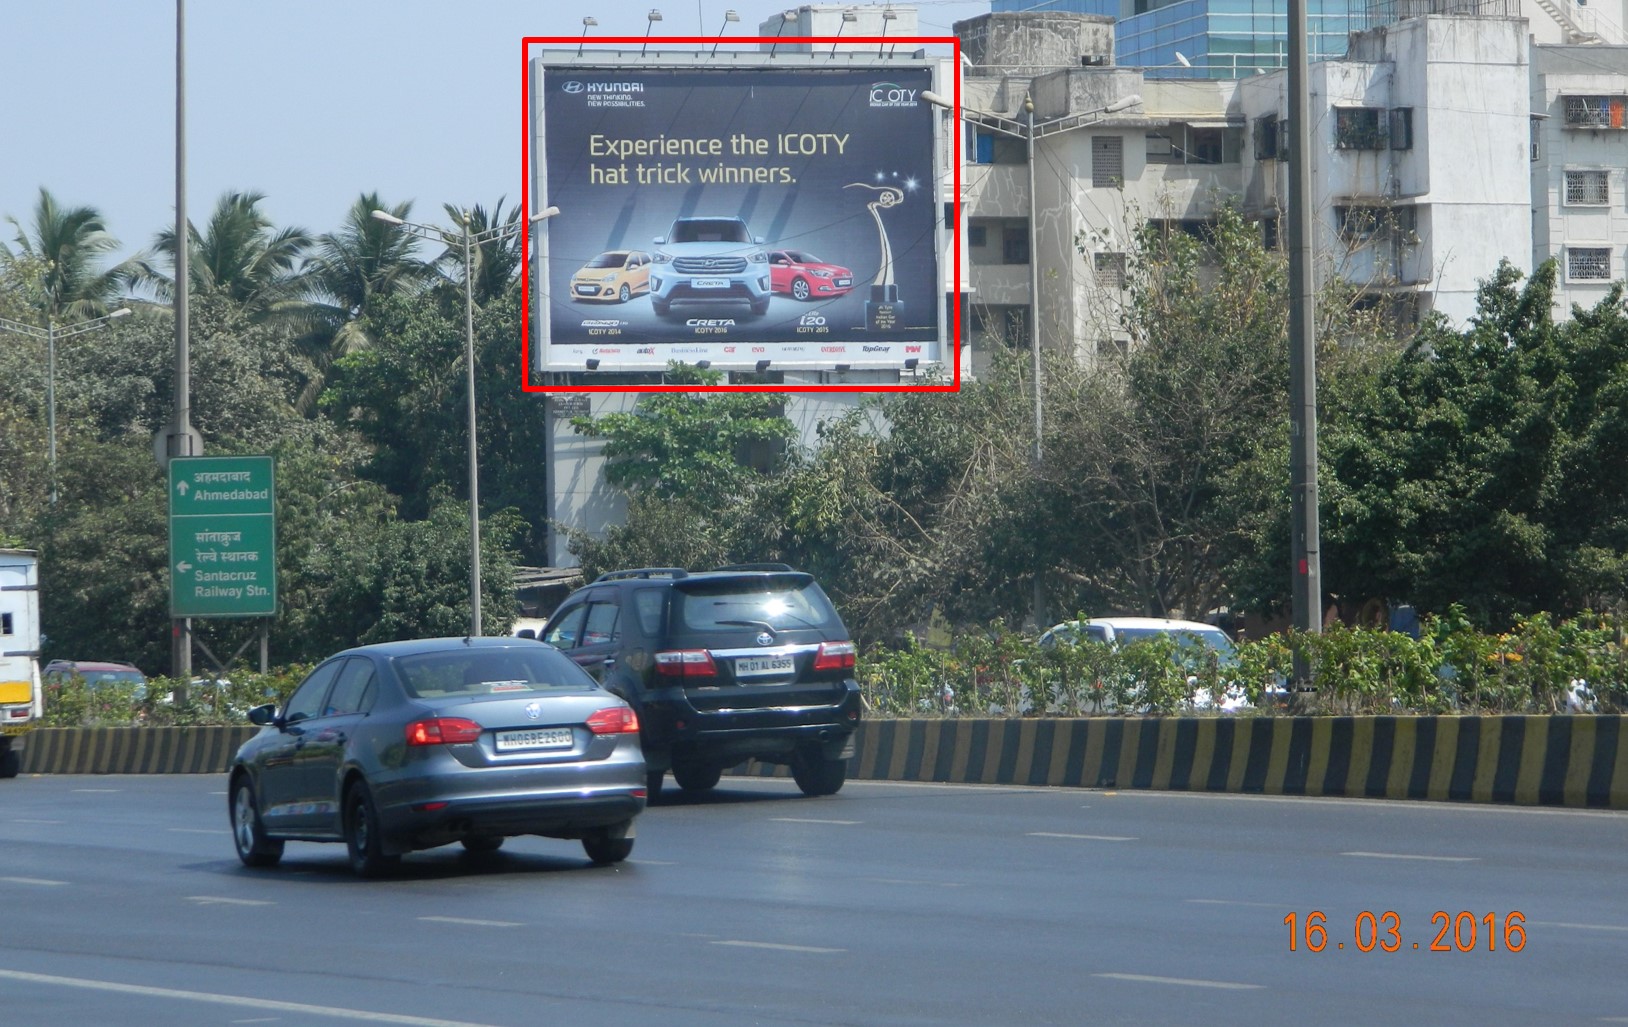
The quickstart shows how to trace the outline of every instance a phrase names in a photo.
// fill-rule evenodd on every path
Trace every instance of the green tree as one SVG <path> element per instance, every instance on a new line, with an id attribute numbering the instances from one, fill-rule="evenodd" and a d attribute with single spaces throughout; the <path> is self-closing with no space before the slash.
<path id="1" fill-rule="evenodd" d="M 117 296 L 130 269 L 126 264 L 109 269 L 100 266 L 101 258 L 117 250 L 119 243 L 106 229 L 101 213 L 89 206 L 65 208 L 42 186 L 29 226 L 10 216 L 6 219 L 16 231 L 15 250 L 0 244 L 0 269 L 26 288 L 30 306 L 51 323 L 64 324 L 101 316 L 109 311 L 109 302 Z"/>
<path id="2" fill-rule="evenodd" d="M 266 195 L 258 192 L 227 192 L 221 196 L 203 232 L 189 222 L 190 249 L 188 259 L 190 297 L 223 297 L 237 303 L 251 320 L 286 318 L 308 322 L 314 310 L 304 295 L 307 285 L 299 266 L 315 240 L 300 228 L 277 229 L 259 207 Z M 159 298 L 168 302 L 174 294 L 175 230 L 167 229 L 156 237 L 153 249 L 167 261 L 168 274 L 146 257 L 137 261 L 133 280 L 152 288 Z"/>
<path id="3" fill-rule="evenodd" d="M 468 230 L 473 237 L 500 228 L 495 236 L 471 245 L 471 256 L 474 267 L 471 291 L 476 304 L 483 306 L 510 289 L 522 265 L 520 222 L 522 211 L 517 206 L 504 215 L 502 209 L 504 201 L 501 197 L 490 213 L 478 204 L 467 210 Z M 463 278 L 463 253 L 461 239 L 449 234 L 447 249 L 434 261 L 435 265 L 461 286 Z M 454 230 L 462 227 L 466 212 L 452 204 L 445 204 L 444 209 Z"/>

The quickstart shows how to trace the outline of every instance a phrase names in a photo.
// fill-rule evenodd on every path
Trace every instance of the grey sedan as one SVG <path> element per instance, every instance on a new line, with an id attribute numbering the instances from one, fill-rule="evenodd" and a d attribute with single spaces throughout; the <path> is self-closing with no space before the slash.
<path id="1" fill-rule="evenodd" d="M 598 864 L 623 861 L 633 849 L 634 819 L 647 805 L 646 781 L 637 716 L 621 699 L 603 690 L 571 660 L 547 644 L 510 638 L 455 638 L 396 642 L 350 649 L 325 660 L 298 687 L 283 710 L 257 706 L 248 717 L 263 729 L 239 749 L 230 769 L 229 810 L 237 854 L 248 867 L 275 866 L 288 840 L 344 842 L 354 871 L 365 877 L 378 876 L 398 862 L 403 853 L 458 842 L 471 852 L 493 852 L 510 836 L 530 834 L 580 840 L 589 859 Z"/>

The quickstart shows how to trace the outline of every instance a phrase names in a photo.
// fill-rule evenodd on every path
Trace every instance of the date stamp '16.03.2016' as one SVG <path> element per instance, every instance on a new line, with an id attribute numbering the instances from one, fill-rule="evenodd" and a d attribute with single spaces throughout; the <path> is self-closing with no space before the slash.
<path id="1" fill-rule="evenodd" d="M 1468 911 L 1453 913 L 1438 910 L 1430 915 L 1429 939 L 1405 940 L 1401 915 L 1394 911 L 1361 911 L 1352 919 L 1350 943 L 1329 937 L 1330 921 L 1323 911 L 1313 910 L 1303 915 L 1298 912 L 1289 912 L 1282 921 L 1289 929 L 1289 951 L 1319 952 L 1351 949 L 1365 953 L 1377 951 L 1392 953 L 1404 950 L 1469 953 L 1478 950 L 1520 952 L 1526 945 L 1525 916 L 1518 911 L 1501 914 L 1490 912 L 1480 916 Z"/>

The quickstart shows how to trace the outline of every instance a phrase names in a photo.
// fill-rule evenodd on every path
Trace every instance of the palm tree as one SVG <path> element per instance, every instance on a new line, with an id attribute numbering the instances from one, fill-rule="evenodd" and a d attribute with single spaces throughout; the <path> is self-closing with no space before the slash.
<path id="1" fill-rule="evenodd" d="M 5 219 L 16 229 L 15 252 L 0 243 L 0 268 L 22 280 L 35 280 L 38 296 L 37 307 L 53 323 L 71 322 L 103 316 L 132 270 L 128 263 L 106 270 L 97 268 L 97 258 L 118 249 L 119 241 L 107 232 L 100 212 L 89 206 L 62 209 L 48 190 L 42 186 L 29 228 L 12 216 Z"/>
<path id="2" fill-rule="evenodd" d="M 290 228 L 274 231 L 270 219 L 258 208 L 265 194 L 228 192 L 221 196 L 203 234 L 189 222 L 190 251 L 188 264 L 190 289 L 195 296 L 219 296 L 235 301 L 255 320 L 310 318 L 315 308 L 305 297 L 306 282 L 297 265 L 314 241 L 303 229 Z M 149 286 L 163 300 L 174 296 L 173 274 L 165 274 L 145 258 L 137 261 L 132 280 Z M 155 238 L 154 251 L 166 256 L 173 272 L 176 251 L 174 230 L 169 228 Z"/>
<path id="3" fill-rule="evenodd" d="M 409 234 L 371 216 L 374 210 L 383 210 L 405 220 L 411 211 L 411 200 L 390 207 L 375 193 L 364 193 L 352 205 L 340 230 L 318 238 L 315 257 L 306 266 L 312 288 L 324 301 L 333 329 L 330 347 L 336 357 L 366 346 L 368 339 L 359 321 L 376 297 L 419 288 L 436 277 L 432 266 L 414 257 L 415 239 Z"/>
<path id="4" fill-rule="evenodd" d="M 511 210 L 505 218 L 502 212 L 504 199 L 500 198 L 489 216 L 483 206 L 477 205 L 468 210 L 468 230 L 472 236 L 500 227 L 504 229 L 497 237 L 485 240 L 473 246 L 471 255 L 474 268 L 472 291 L 476 303 L 484 305 L 489 300 L 502 294 L 514 280 L 522 264 L 521 243 L 518 225 L 522 212 L 518 207 Z M 463 261 L 461 240 L 453 240 L 435 262 L 450 279 L 451 270 L 461 268 Z M 454 227 L 462 227 L 464 212 L 451 204 L 444 204 L 445 209 Z M 462 282 L 461 274 L 456 280 Z"/>

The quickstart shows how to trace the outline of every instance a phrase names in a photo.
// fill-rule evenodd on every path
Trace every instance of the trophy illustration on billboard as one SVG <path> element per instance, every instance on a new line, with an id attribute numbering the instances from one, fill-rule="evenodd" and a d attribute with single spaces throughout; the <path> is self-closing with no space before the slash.
<path id="1" fill-rule="evenodd" d="M 870 289 L 870 298 L 865 305 L 865 325 L 867 330 L 882 332 L 893 331 L 902 325 L 903 305 L 898 298 L 898 287 L 895 282 L 891 246 L 880 211 L 897 205 L 905 199 L 904 189 L 889 185 L 880 186 L 867 183 L 851 183 L 843 187 L 869 189 L 879 194 L 866 205 L 876 224 L 879 238 L 881 263 Z"/>

